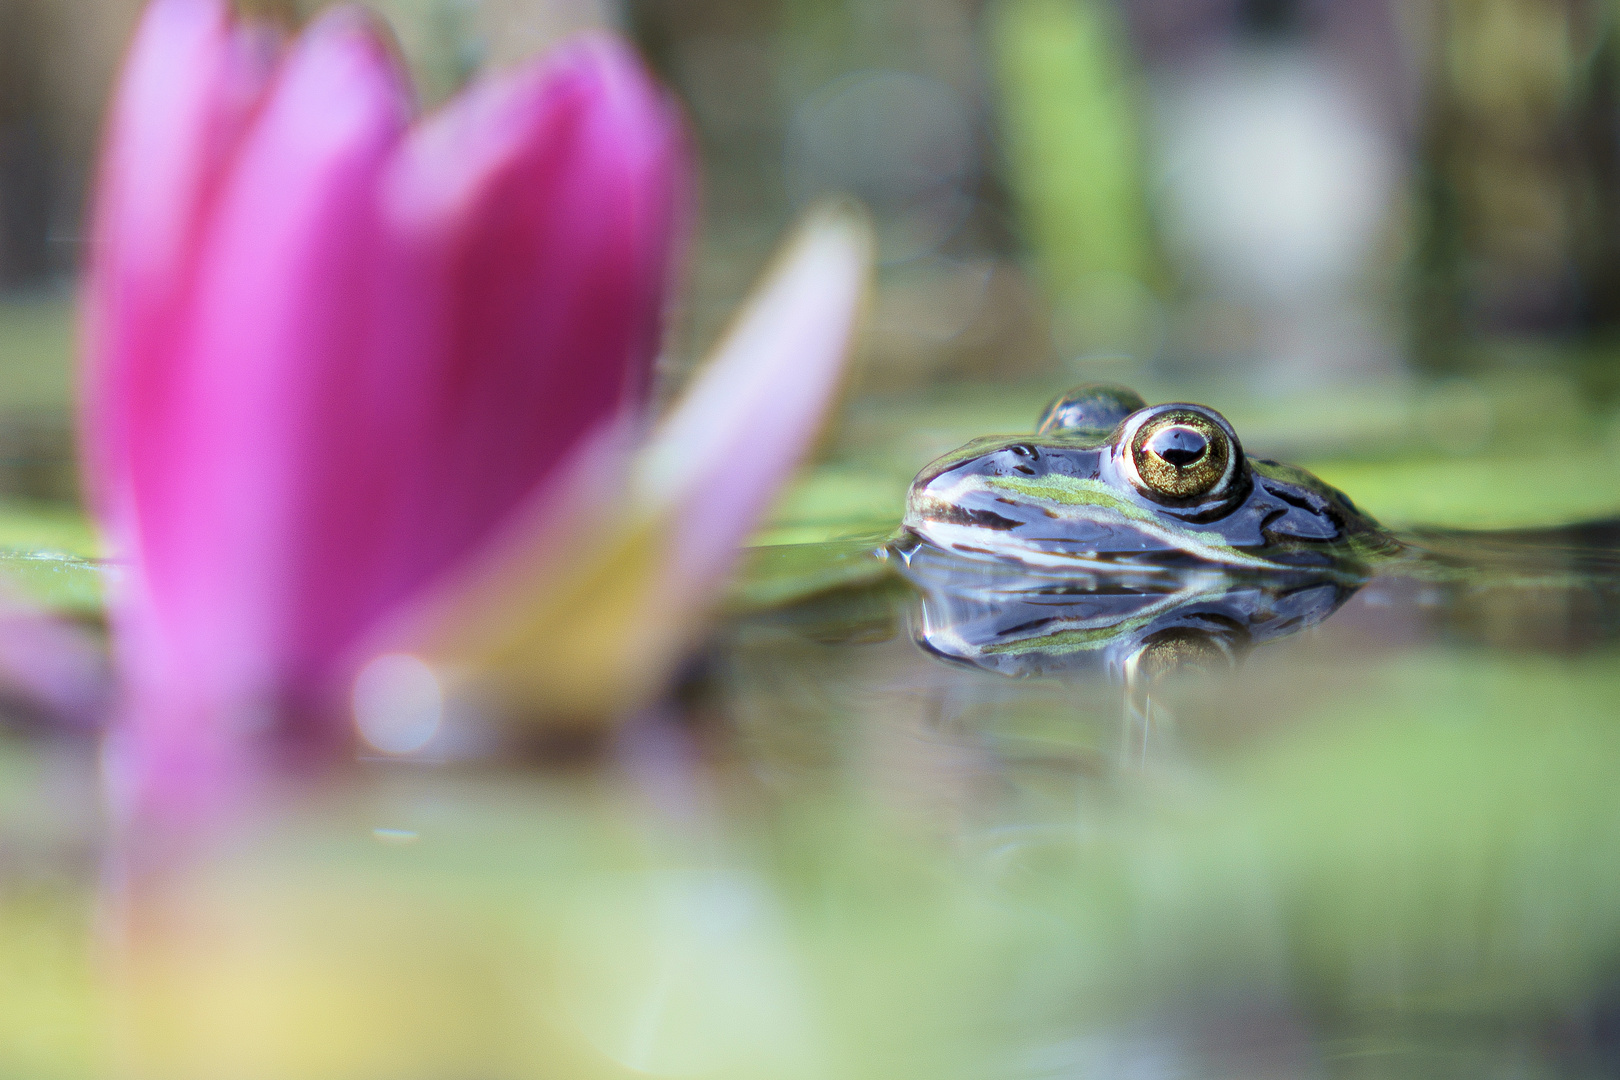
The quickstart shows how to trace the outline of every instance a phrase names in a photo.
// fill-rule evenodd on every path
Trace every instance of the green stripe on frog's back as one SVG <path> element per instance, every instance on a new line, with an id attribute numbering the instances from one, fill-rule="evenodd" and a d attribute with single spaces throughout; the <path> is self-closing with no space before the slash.
<path id="1" fill-rule="evenodd" d="M 1247 553 L 1223 541 L 1207 539 L 1209 534 L 1167 526 L 1160 516 L 1125 499 L 1103 481 L 1056 474 L 1048 474 L 1038 478 L 1009 477 L 969 478 L 964 480 L 963 487 L 980 486 L 987 491 L 1003 491 L 1051 508 L 1064 509 L 1082 508 L 1117 515 L 1119 522 L 1186 552 L 1209 561 L 1256 569 L 1283 569 L 1281 565 Z M 1067 517 L 1082 516 L 1104 521 L 1105 517 L 1094 512 L 1085 515 L 1059 514 Z"/>
<path id="2" fill-rule="evenodd" d="M 1102 506 L 1119 511 L 1126 516 L 1148 520 L 1152 514 L 1120 497 L 1110 486 L 1099 480 L 1074 477 L 1058 474 L 1050 474 L 1037 478 L 1013 477 L 987 477 L 987 486 L 1013 492 L 1027 498 L 1062 505 Z"/>

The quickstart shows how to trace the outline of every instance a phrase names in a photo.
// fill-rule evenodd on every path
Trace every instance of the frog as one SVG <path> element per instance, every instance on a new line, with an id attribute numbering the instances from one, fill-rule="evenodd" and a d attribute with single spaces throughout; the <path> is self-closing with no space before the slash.
<path id="1" fill-rule="evenodd" d="M 1011 563 L 1060 576 L 1213 567 L 1232 572 L 1342 571 L 1355 576 L 1373 559 L 1400 551 L 1399 541 L 1341 491 L 1301 468 L 1247 454 L 1233 426 L 1215 409 L 1186 401 L 1149 405 L 1134 389 L 1092 382 L 1059 395 L 1044 409 L 1031 436 L 978 438 L 924 467 L 910 486 L 902 527 L 892 547 L 906 561 L 922 545 L 965 559 Z"/>
<path id="2" fill-rule="evenodd" d="M 1610 617 L 1620 595 L 1620 518 L 1531 530 L 1484 532 L 1408 526 L 1397 536 L 1345 494 L 1303 469 L 1248 454 L 1229 421 L 1209 406 L 1179 402 L 1151 406 L 1129 387 L 1088 383 L 1059 396 L 1041 412 L 1031 435 L 978 438 L 923 467 L 908 489 L 903 521 L 818 543 L 757 548 L 733 611 L 765 611 L 823 642 L 888 640 L 905 626 L 923 652 L 943 662 L 1012 677 L 1156 674 L 1184 665 L 1236 664 L 1252 649 L 1322 624 L 1376 577 L 1384 581 L 1377 605 L 1412 603 L 1427 612 L 1480 603 L 1481 589 L 1560 590 L 1588 615 L 1580 632 L 1611 641 L 1620 628 Z M 1449 627 L 1448 634 L 1477 632 L 1471 624 Z"/>

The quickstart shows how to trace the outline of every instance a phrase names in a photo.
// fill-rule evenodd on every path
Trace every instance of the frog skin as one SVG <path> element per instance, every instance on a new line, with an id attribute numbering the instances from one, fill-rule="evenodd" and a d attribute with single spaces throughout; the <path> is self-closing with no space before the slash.
<path id="1" fill-rule="evenodd" d="M 964 558 L 1009 561 L 1059 574 L 1204 565 L 1239 571 L 1278 571 L 1303 568 L 1358 567 L 1372 557 L 1399 551 L 1399 543 L 1341 492 L 1299 468 L 1246 455 L 1236 434 L 1220 413 L 1201 405 L 1180 402 L 1149 407 L 1137 393 L 1119 386 L 1091 384 L 1070 391 L 1049 405 L 1033 437 L 978 439 L 924 467 L 910 488 L 898 552 L 904 559 L 917 541 Z"/>

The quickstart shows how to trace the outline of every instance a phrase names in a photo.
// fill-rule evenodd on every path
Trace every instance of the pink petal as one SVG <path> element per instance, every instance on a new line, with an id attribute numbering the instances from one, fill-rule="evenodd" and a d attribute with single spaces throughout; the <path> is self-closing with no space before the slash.
<path id="1" fill-rule="evenodd" d="M 389 440 L 398 470 L 409 479 L 390 546 L 366 555 L 392 573 L 385 600 L 399 600 L 491 541 L 519 504 L 538 490 L 566 456 L 642 401 L 659 343 L 659 328 L 687 183 L 687 162 L 679 117 L 626 46 L 604 35 L 581 38 L 538 64 L 476 87 L 413 133 L 387 180 L 387 221 L 398 248 L 386 262 L 394 269 L 373 392 L 387 398 L 389 415 L 401 421 Z"/>
<path id="2" fill-rule="evenodd" d="M 366 418 L 356 392 L 356 357 L 365 354 L 377 248 L 376 192 L 379 174 L 404 131 L 409 111 L 405 82 L 369 22 L 352 11 L 338 10 L 319 20 L 292 50 L 234 164 L 199 252 L 192 306 L 169 370 L 143 372 L 128 392 L 153 406 L 131 428 L 133 487 L 139 517 L 141 566 L 164 656 L 148 655 L 146 664 L 216 705 L 278 707 L 277 694 L 320 665 L 355 620 L 343 597 L 332 597 L 332 624 L 302 626 L 291 617 L 313 557 L 311 537 L 336 546 L 367 543 L 372 535 L 362 528 L 325 535 L 333 489 L 354 500 L 353 516 L 362 517 L 372 493 L 352 481 L 368 464 L 334 456 L 334 425 Z"/>
<path id="3" fill-rule="evenodd" d="M 111 757 L 137 805 L 188 804 L 249 770 L 240 735 L 265 719 L 330 737 L 324 715 L 359 639 L 503 534 L 549 509 L 561 475 L 612 467 L 645 395 L 686 189 L 685 145 L 675 113 L 626 47 L 604 38 L 583 40 L 546 63 L 481 86 L 407 137 L 407 86 L 365 17 L 341 8 L 318 21 L 289 52 L 269 85 L 206 75 L 208 62 L 230 75 L 250 34 L 232 25 L 217 0 L 156 0 L 121 99 L 100 202 L 87 439 L 111 528 L 135 563 L 117 618 L 136 727 Z"/>
<path id="4" fill-rule="evenodd" d="M 84 370 L 84 446 L 92 498 L 107 525 L 127 481 L 128 424 L 142 403 L 129 400 L 130 385 L 158 383 L 169 360 L 195 256 L 215 190 L 270 75 L 276 51 L 275 37 L 262 27 L 233 25 L 221 0 L 154 0 L 142 19 L 114 99 L 95 201 L 87 335 L 90 345 Z"/>

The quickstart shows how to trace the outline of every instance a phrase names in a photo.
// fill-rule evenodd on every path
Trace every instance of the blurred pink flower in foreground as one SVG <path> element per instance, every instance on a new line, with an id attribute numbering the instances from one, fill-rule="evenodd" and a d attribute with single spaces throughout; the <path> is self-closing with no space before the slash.
<path id="1" fill-rule="evenodd" d="M 96 208 L 86 436 L 95 507 L 114 545 L 137 569 L 117 614 L 125 667 L 145 721 L 179 724 L 195 740 L 200 710 L 238 725 L 270 713 L 289 724 L 319 724 L 342 692 L 355 645 L 385 615 L 487 540 L 575 448 L 639 404 L 655 354 L 685 166 L 675 114 L 625 47 L 607 38 L 586 39 L 527 69 L 477 86 L 413 129 L 409 85 L 372 21 L 351 8 L 325 14 L 283 52 L 267 28 L 235 21 L 220 0 L 155 0 L 146 13 L 115 104 Z"/>
<path id="2" fill-rule="evenodd" d="M 408 83 L 375 23 L 353 8 L 328 11 L 288 46 L 267 26 L 233 18 L 223 0 L 153 0 L 144 16 L 114 103 L 98 191 L 88 303 L 84 436 L 92 503 L 112 549 L 130 568 L 112 603 L 137 785 L 188 791 L 224 781 L 243 733 L 270 730 L 308 748 L 346 737 L 345 694 L 377 642 L 429 641 L 462 666 L 498 652 L 500 667 L 523 666 L 517 642 L 544 649 L 563 616 L 604 607 L 574 588 L 584 538 L 592 551 L 621 551 L 623 536 L 668 535 L 661 554 L 582 568 L 629 582 L 655 600 L 665 630 L 643 672 L 657 679 L 740 540 L 808 445 L 834 389 L 868 259 L 860 226 L 829 223 L 796 250 L 726 348 L 747 354 L 717 361 L 653 445 L 687 447 L 683 461 L 655 468 L 630 462 L 688 183 L 678 116 L 626 47 L 605 36 L 586 38 L 525 69 L 483 81 L 413 127 Z M 757 458 L 694 529 L 670 493 L 695 497 L 740 448 Z M 487 623 L 505 629 L 499 642 L 469 647 L 433 627 Z M 783 419 L 759 415 L 763 383 L 795 395 Z M 545 608 L 545 618 L 512 614 L 513 603 Z M 634 491 L 643 508 L 621 512 Z"/>

